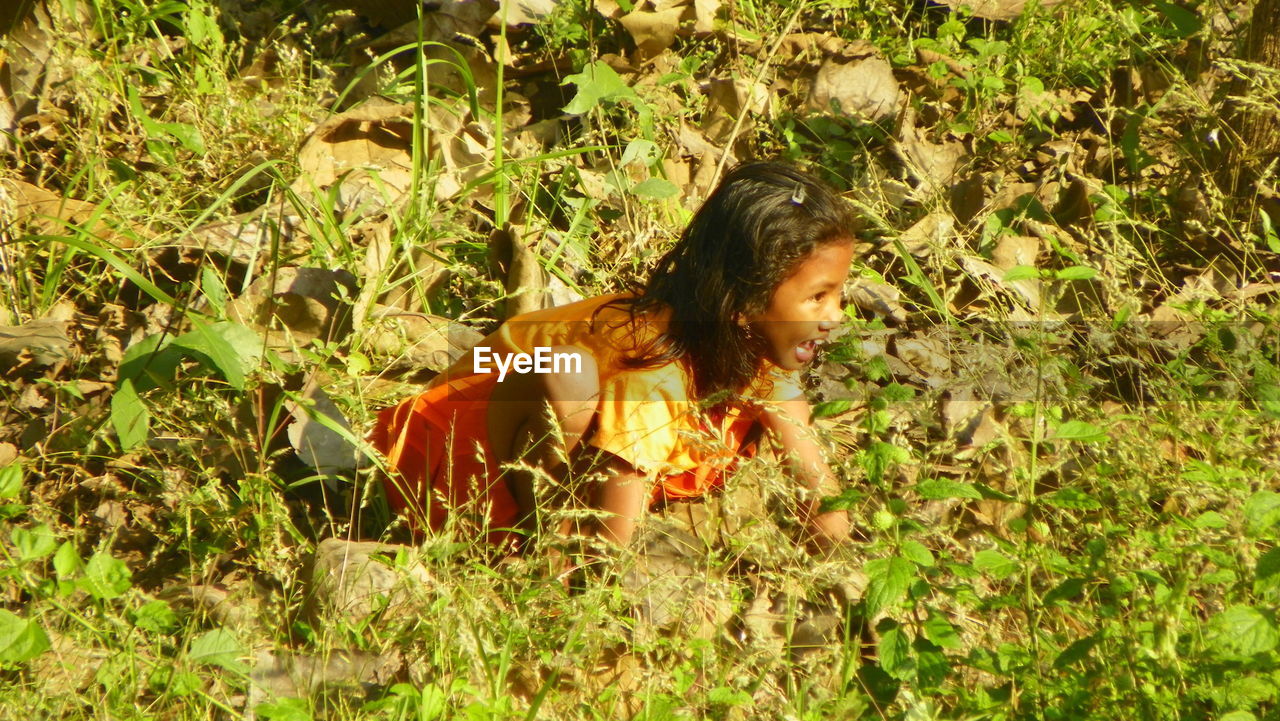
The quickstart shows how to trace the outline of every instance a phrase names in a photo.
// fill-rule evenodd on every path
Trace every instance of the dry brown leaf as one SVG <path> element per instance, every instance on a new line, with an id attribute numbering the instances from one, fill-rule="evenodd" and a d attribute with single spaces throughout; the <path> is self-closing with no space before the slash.
<path id="1" fill-rule="evenodd" d="M 1021 15 L 1032 0 L 936 0 L 941 4 L 956 10 L 967 9 L 973 16 L 991 20 L 1011 20 Z M 1064 0 L 1036 0 L 1036 4 L 1043 8 L 1053 7 Z"/>
<path id="2" fill-rule="evenodd" d="M 0 442 L 0 467 L 6 466 L 17 460 L 18 456 L 18 448 L 11 443 L 5 442 Z"/>
<path id="3" fill-rule="evenodd" d="M 105 214 L 94 203 L 68 198 L 23 181 L 12 180 L 0 182 L 0 217 L 12 214 L 12 222 L 30 222 L 39 234 L 63 236 L 67 234 L 67 225 L 83 227 L 88 233 L 122 248 L 130 248 L 134 246 L 133 240 L 115 230 Z"/>
<path id="4" fill-rule="evenodd" d="M 389 684 L 403 670 L 404 662 L 398 649 L 380 654 L 357 650 L 338 649 L 328 650 L 322 656 L 281 650 L 277 651 L 261 650 L 254 655 L 246 706 L 251 709 L 281 698 L 309 698 L 314 695 L 350 693 L 356 689 Z"/>
<path id="5" fill-rule="evenodd" d="M 287 436 L 299 459 L 321 474 L 336 475 L 355 471 L 360 453 L 349 439 L 354 437 L 354 432 L 344 415 L 328 395 L 315 380 L 302 392 L 302 402 L 287 400 L 284 405 L 291 418 Z M 342 429 L 346 434 L 338 432 L 319 420 L 322 415 L 329 423 Z"/>
<path id="6" fill-rule="evenodd" d="M 949 205 L 954 216 L 962 223 L 968 223 L 975 219 L 985 206 L 986 189 L 983 177 L 975 174 L 953 183 L 948 194 Z"/>
<path id="7" fill-rule="evenodd" d="M 52 29 L 54 25 L 46 2 L 18 2 L 0 12 L 0 20 L 9 25 L 3 35 L 6 52 L 0 65 L 0 151 L 7 148 L 10 136 L 16 130 L 23 119 L 39 111 L 51 78 L 47 77 L 53 57 L 54 42 Z"/>
<path id="8" fill-rule="evenodd" d="M 508 26 L 515 26 L 525 24 L 536 24 L 540 22 L 553 12 L 561 0 L 499 0 L 498 7 L 493 17 L 496 20 L 504 20 Z"/>
<path id="9" fill-rule="evenodd" d="M 644 11 L 637 9 L 621 17 L 619 21 L 631 36 L 636 45 L 640 59 L 651 58 L 671 47 L 679 30 L 681 18 L 685 11 L 685 7 L 673 7 L 653 12 Z"/>
<path id="10" fill-rule="evenodd" d="M 948 399 L 943 402 L 941 410 L 944 426 L 949 436 L 955 440 L 958 448 L 963 449 L 981 448 L 1000 436 L 1000 423 L 995 419 L 994 408 L 991 402 L 959 399 Z"/>
<path id="11" fill-rule="evenodd" d="M 618 0 L 593 0 L 593 6 L 597 12 L 609 19 L 619 19 L 625 12 Z"/>
<path id="12" fill-rule="evenodd" d="M 490 263 L 505 277 L 506 303 L 506 317 L 510 318 L 543 308 L 546 283 L 544 271 L 535 252 L 524 243 L 512 228 L 494 230 L 489 237 L 489 251 Z"/>
<path id="13" fill-rule="evenodd" d="M 307 196 L 342 183 L 341 209 L 348 212 L 368 203 L 380 208 L 398 202 L 409 189 L 412 178 L 412 158 L 411 149 L 413 106 L 375 99 L 325 121 L 305 140 L 297 158 L 301 173 L 292 186 L 294 192 Z"/>
<path id="14" fill-rule="evenodd" d="M 845 63 L 830 59 L 823 63 L 813 80 L 808 100 L 809 109 L 819 112 L 834 112 L 851 117 L 873 121 L 882 119 L 895 114 L 900 97 L 897 81 L 888 62 L 878 55 Z"/>
<path id="15" fill-rule="evenodd" d="M 694 31 L 699 34 L 708 34 L 714 31 L 714 22 L 718 11 L 722 4 L 721 0 L 694 0 L 695 20 L 694 27 Z"/>
<path id="16" fill-rule="evenodd" d="M 949 188 L 965 152 L 963 144 L 958 142 L 935 143 L 928 140 L 924 132 L 916 128 L 914 111 L 909 106 L 904 114 L 901 131 L 901 141 L 893 143 L 892 148 L 912 177 L 916 179 L 922 189 L 932 192 Z"/>
<path id="17" fill-rule="evenodd" d="M 1019 298 L 1031 311 L 1038 311 L 1041 307 L 1041 284 L 1038 279 L 1030 278 L 1024 278 L 1005 282 L 1003 270 L 979 258 L 961 254 L 958 259 L 963 269 L 976 278 L 981 278 L 996 287 L 1012 291 L 1013 296 Z"/>
<path id="18" fill-rule="evenodd" d="M 252 267 L 262 252 L 272 247 L 273 242 L 283 249 L 291 249 L 298 240 L 303 219 L 294 215 L 283 215 L 277 218 L 271 217 L 272 213 L 264 207 L 225 219 L 211 222 L 193 229 L 177 241 L 182 248 L 202 252 L 212 252 L 236 263 Z"/>
<path id="19" fill-rule="evenodd" d="M 832 56 L 839 55 L 848 59 L 859 56 L 856 51 L 852 55 L 844 51 L 847 46 L 863 42 L 848 43 L 836 35 L 829 33 L 811 32 L 790 33 L 779 42 L 778 57 L 786 58 L 792 62 L 809 58 L 813 60 L 813 64 Z M 878 52 L 872 44 L 866 42 L 866 52 L 861 53 L 863 57 L 874 55 Z"/>
<path id="20" fill-rule="evenodd" d="M 415 246 L 407 253 L 393 257 L 392 235 L 394 229 L 389 219 L 369 223 L 362 233 L 367 240 L 365 257 L 362 272 L 365 282 L 355 310 L 355 331 L 364 331 L 364 320 L 375 301 L 411 313 L 427 311 L 425 301 L 442 290 L 452 276 L 449 266 L 441 262 L 437 242 Z M 384 279 L 380 284 L 372 280 Z"/>
<path id="21" fill-rule="evenodd" d="M 913 255 L 919 257 L 927 257 L 933 249 L 945 245 L 946 240 L 954 231 L 955 220 L 950 213 L 943 211 L 935 211 L 922 218 L 901 234 L 900 239 L 906 249 Z"/>
<path id="22" fill-rule="evenodd" d="M 252 283 L 243 295 L 229 304 L 228 313 L 232 319 L 260 332 L 268 344 L 279 349 L 286 349 L 318 339 L 329 341 L 345 338 L 351 332 L 352 324 L 349 302 L 358 296 L 357 279 L 346 271 L 317 268 L 286 267 L 259 278 Z"/>
<path id="23" fill-rule="evenodd" d="M 1035 266 L 1037 256 L 1041 248 L 1041 240 L 1035 237 L 1012 235 L 1003 235 L 997 243 L 992 253 L 993 263 L 996 267 L 1006 271 L 1016 266 Z"/>
<path id="24" fill-rule="evenodd" d="M 443 371 L 483 339 L 483 335 L 473 329 L 443 317 L 420 313 L 407 313 L 395 307 L 374 306 L 363 338 L 366 348 L 372 352 L 391 359 L 389 371 Z"/>
<path id="25" fill-rule="evenodd" d="M 499 8 L 498 0 L 438 0 L 428 3 L 420 3 L 415 0 L 328 0 L 331 5 L 348 8 L 374 25 L 384 28 L 397 28 L 410 23 L 416 24 L 418 15 L 418 5 L 422 5 L 422 13 L 425 24 L 424 32 L 426 39 L 435 41 L 448 40 L 460 33 L 473 36 L 479 35 L 484 29 L 487 22 Z"/>
<path id="26" fill-rule="evenodd" d="M 0 365 L 11 368 L 25 361 L 40 367 L 50 366 L 70 358 L 72 354 L 72 346 L 67 334 L 68 323 L 61 320 L 41 319 L 17 326 L 0 326 Z"/>
<path id="27" fill-rule="evenodd" d="M 903 337 L 895 339 L 893 355 L 911 367 L 931 387 L 941 387 L 952 373 L 952 362 L 948 348 L 939 339 L 923 337 Z"/>
<path id="28" fill-rule="evenodd" d="M 104 648 L 82 645 L 70 637 L 51 628 L 46 631 L 51 643 L 49 650 L 30 660 L 28 668 L 35 686 L 48 698 L 61 698 L 72 697 L 78 692 L 92 684 L 99 669 L 113 653 Z"/>
<path id="29" fill-rule="evenodd" d="M 703 88 L 708 98 L 706 110 L 703 117 L 703 132 L 710 141 L 719 146 L 725 146 L 731 139 L 731 135 L 738 116 L 745 106 L 749 112 L 764 115 L 769 108 L 770 92 L 763 83 L 753 83 L 737 78 L 717 78 L 709 81 Z M 746 118 L 739 129 L 739 136 L 744 135 L 752 125 L 751 118 Z"/>
<path id="30" fill-rule="evenodd" d="M 849 300 L 863 310 L 871 313 L 896 325 L 906 322 L 908 315 L 906 310 L 900 303 L 901 293 L 896 287 L 867 278 L 858 277 L 846 284 L 846 292 Z"/>

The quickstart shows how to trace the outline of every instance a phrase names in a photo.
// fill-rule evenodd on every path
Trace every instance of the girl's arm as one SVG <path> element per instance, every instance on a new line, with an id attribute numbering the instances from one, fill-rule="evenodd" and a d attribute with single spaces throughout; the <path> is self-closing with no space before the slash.
<path id="1" fill-rule="evenodd" d="M 834 476 L 823 457 L 822 451 L 810 422 L 810 406 L 804 398 L 794 400 L 775 403 L 763 413 L 762 422 L 768 432 L 779 444 L 788 460 L 792 474 L 800 484 L 813 492 L 809 501 L 801 507 L 800 517 L 815 544 L 823 553 L 849 537 L 850 525 L 845 511 L 818 513 L 821 493 L 828 490 L 834 491 Z"/>
<path id="2" fill-rule="evenodd" d="M 599 523 L 598 533 L 601 538 L 621 546 L 627 546 L 633 535 L 637 523 L 644 512 L 650 493 L 650 482 L 647 475 L 639 472 L 625 462 L 615 458 L 604 464 L 605 480 L 598 485 L 594 506 L 607 514 Z"/>

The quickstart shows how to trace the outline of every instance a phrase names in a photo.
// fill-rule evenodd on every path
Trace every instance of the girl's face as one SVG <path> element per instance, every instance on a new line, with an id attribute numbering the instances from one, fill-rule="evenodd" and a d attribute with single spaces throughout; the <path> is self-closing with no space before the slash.
<path id="1" fill-rule="evenodd" d="M 825 341 L 842 317 L 842 290 L 851 268 L 854 243 L 846 238 L 820 245 L 801 261 L 791 275 L 774 289 L 768 306 L 763 312 L 746 318 L 753 332 L 764 340 L 765 354 L 775 365 L 788 370 L 800 369 L 814 359 L 816 344 Z"/>

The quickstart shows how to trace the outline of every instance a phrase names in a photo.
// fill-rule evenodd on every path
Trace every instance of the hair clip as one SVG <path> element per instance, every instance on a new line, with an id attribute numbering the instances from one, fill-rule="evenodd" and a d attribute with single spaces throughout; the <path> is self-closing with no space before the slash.
<path id="1" fill-rule="evenodd" d="M 802 205 L 806 196 L 806 189 L 802 184 L 797 183 L 790 198 L 791 202 L 798 205 Z"/>

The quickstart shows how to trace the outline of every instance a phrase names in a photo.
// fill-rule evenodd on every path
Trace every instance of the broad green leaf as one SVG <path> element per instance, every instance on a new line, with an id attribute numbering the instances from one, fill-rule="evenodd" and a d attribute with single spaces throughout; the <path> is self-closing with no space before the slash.
<path id="1" fill-rule="evenodd" d="M 171 386 L 183 357 L 181 350 L 172 347 L 172 338 L 157 334 L 144 338 L 128 347 L 124 352 L 118 371 L 119 382 L 130 380 L 139 393 L 151 388 Z"/>
<path id="2" fill-rule="evenodd" d="M 1206 511 L 1195 518 L 1192 525 L 1197 528 L 1214 529 L 1220 529 L 1228 527 L 1228 521 L 1219 513 L 1215 511 Z"/>
<path id="3" fill-rule="evenodd" d="M 262 340 L 256 333 L 244 326 L 230 321 L 225 321 L 201 326 L 175 339 L 172 345 L 202 356 L 217 370 L 221 372 L 227 383 L 237 390 L 244 390 L 246 373 L 255 365 L 261 354 Z"/>
<path id="4" fill-rule="evenodd" d="M 1014 496 L 995 489 L 981 482 L 975 482 L 974 487 L 979 493 L 983 499 L 992 500 L 998 500 L 1006 502 L 1016 502 L 1018 499 Z"/>
<path id="5" fill-rule="evenodd" d="M 988 134 L 987 137 L 991 141 L 999 143 L 1010 143 L 1014 141 L 1014 136 L 1006 130 L 996 130 Z"/>
<path id="6" fill-rule="evenodd" d="M 1280 370 L 1265 360 L 1258 357 L 1254 362 L 1252 381 L 1253 392 L 1260 411 L 1271 418 L 1280 418 Z"/>
<path id="7" fill-rule="evenodd" d="M 48 525 L 42 524 L 32 529 L 16 527 L 12 530 L 11 537 L 13 543 L 19 554 L 19 558 L 24 561 L 29 561 L 43 558 L 54 552 L 58 545 L 56 535 Z"/>
<path id="8" fill-rule="evenodd" d="M 214 312 L 219 316 L 224 315 L 229 293 L 221 276 L 211 265 L 206 265 L 201 268 L 201 275 L 200 286 L 201 292 L 209 303 Z"/>
<path id="9" fill-rule="evenodd" d="M 823 498 L 820 505 L 820 512 L 823 513 L 834 511 L 849 510 L 854 508 L 866 498 L 866 494 L 858 489 L 852 487 L 842 491 L 839 495 Z"/>
<path id="10" fill-rule="evenodd" d="M 853 401 L 846 399 L 837 399 L 816 403 L 813 407 L 811 416 L 814 420 L 839 415 L 846 412 L 853 407 Z"/>
<path id="11" fill-rule="evenodd" d="M 1228 713 L 1220 717 L 1217 721 L 1257 721 L 1256 716 L 1250 712 L 1241 710 L 1237 710 Z"/>
<path id="12" fill-rule="evenodd" d="M 1077 265 L 1068 267 L 1060 270 L 1055 273 L 1055 277 L 1061 280 L 1087 280 L 1096 277 L 1099 272 L 1095 269 L 1090 267 Z"/>
<path id="13" fill-rule="evenodd" d="M 1003 278 L 1003 282 L 1013 282 L 1022 280 L 1040 278 L 1040 271 L 1033 266 L 1019 265 L 1011 268 L 1004 273 Z"/>
<path id="14" fill-rule="evenodd" d="M 178 621 L 176 614 L 167 602 L 160 600 L 156 600 L 143 605 L 132 614 L 135 626 L 144 630 L 160 634 L 167 633 L 177 627 Z"/>
<path id="15" fill-rule="evenodd" d="M 254 709 L 256 716 L 264 721 L 313 721 L 313 717 L 308 708 L 308 702 L 303 699 L 285 697 L 273 702 L 259 704 Z"/>
<path id="16" fill-rule="evenodd" d="M 877 653 L 879 665 L 890 677 L 900 680 L 909 680 L 915 675 L 915 665 L 910 652 L 910 640 L 901 626 L 895 622 L 888 628 L 880 629 L 880 637 L 877 647 Z"/>
<path id="17" fill-rule="evenodd" d="M 187 655 L 190 660 L 197 663 L 219 666 L 234 671 L 243 670 L 244 666 L 239 658 L 244 654 L 244 650 L 237 638 L 229 631 L 222 628 L 209 631 L 201 635 L 192 642 Z"/>
<path id="18" fill-rule="evenodd" d="M 638 98 L 636 92 L 624 82 L 622 78 L 604 61 L 597 61 L 585 67 L 581 73 L 566 76 L 561 85 L 573 83 L 577 88 L 577 92 L 573 99 L 562 110 L 571 115 L 581 115 L 605 102 L 616 102 L 625 98 Z"/>
<path id="19" fill-rule="evenodd" d="M 149 676 L 147 680 L 148 688 L 157 695 L 165 695 L 179 697 L 189 695 L 198 691 L 203 687 L 203 680 L 197 675 L 189 671 L 177 671 L 172 664 L 156 668 Z"/>
<path id="20" fill-rule="evenodd" d="M 742 690 L 723 686 L 719 686 L 710 690 L 707 695 L 707 702 L 714 705 L 729 706 L 742 706 L 751 705 L 753 700 L 750 694 Z"/>
<path id="21" fill-rule="evenodd" d="M 1080 597 L 1084 590 L 1086 584 L 1085 579 L 1079 578 L 1068 578 L 1053 589 L 1045 596 L 1043 602 L 1046 606 L 1065 601 L 1070 601 Z"/>
<path id="22" fill-rule="evenodd" d="M 50 648 L 50 640 L 38 622 L 33 619 L 24 619 L 6 610 L 0 610 L 0 665 L 21 663 L 37 656 Z"/>
<path id="23" fill-rule="evenodd" d="M 99 551 L 93 555 L 85 565 L 83 576 L 77 583 L 82 589 L 97 599 L 106 600 L 117 598 L 132 587 L 131 573 L 124 562 L 112 556 L 107 551 Z"/>
<path id="24" fill-rule="evenodd" d="M 186 149 L 199 156 L 205 155 L 206 151 L 202 135 L 196 127 L 183 123 L 161 123 L 157 126 L 162 132 L 174 138 Z"/>
<path id="25" fill-rule="evenodd" d="M 1097 442 L 1107 440 L 1107 436 L 1101 429 L 1094 425 L 1083 421 L 1068 421 L 1061 424 L 1055 429 L 1054 440 L 1076 441 L 1083 442 Z"/>
<path id="26" fill-rule="evenodd" d="M 875 441 L 863 453 L 863 464 L 870 482 L 877 485 L 881 483 L 887 470 L 896 464 L 910 460 L 910 453 L 905 449 L 883 441 Z"/>
<path id="27" fill-rule="evenodd" d="M 942 683 L 951 672 L 951 665 L 938 646 L 926 640 L 918 638 L 912 644 L 916 669 L 916 683 L 923 688 L 935 688 L 940 687 Z"/>
<path id="28" fill-rule="evenodd" d="M 1280 546 L 1269 550 L 1260 556 L 1256 564 L 1255 573 L 1255 579 L 1258 581 L 1267 581 L 1274 578 L 1280 574 Z"/>
<path id="29" fill-rule="evenodd" d="M 1174 27 L 1178 38 L 1186 38 L 1200 30 L 1202 22 L 1195 12 L 1166 0 L 1153 0 L 1153 5 L 1161 11 Z"/>
<path id="30" fill-rule="evenodd" d="M 1060 670 L 1064 669 L 1086 658 L 1098 641 L 1097 637 L 1092 635 L 1073 642 L 1060 652 L 1054 661 L 1054 667 Z"/>
<path id="31" fill-rule="evenodd" d="M 1018 571 L 1018 562 L 992 549 L 976 552 L 972 565 L 975 569 L 998 580 L 1006 579 Z"/>
<path id="32" fill-rule="evenodd" d="M 447 694 L 444 688 L 434 683 L 428 683 L 422 689 L 419 702 L 418 721 L 433 721 L 443 715 L 447 707 Z"/>
<path id="33" fill-rule="evenodd" d="M 631 187 L 631 193 L 639 197 L 655 199 L 665 199 L 678 195 L 680 191 L 676 185 L 667 180 L 660 178 L 649 178 Z"/>
<path id="34" fill-rule="evenodd" d="M 962 642 L 953 625 L 940 613 L 933 609 L 929 609 L 928 616 L 922 627 L 924 637 L 939 647 L 954 650 L 962 648 Z"/>
<path id="35" fill-rule="evenodd" d="M 908 539 L 903 541 L 901 547 L 902 555 L 922 567 L 932 567 L 935 562 L 934 556 L 929 549 L 919 542 L 913 539 Z"/>
<path id="36" fill-rule="evenodd" d="M 1280 636 L 1273 621 L 1257 609 L 1250 606 L 1235 605 L 1209 619 L 1207 626 L 1206 639 L 1211 647 L 1223 657 L 1232 658 L 1245 658 L 1272 651 L 1280 642 Z"/>
<path id="37" fill-rule="evenodd" d="M 119 439 L 122 450 L 129 450 L 145 442 L 149 434 L 149 412 L 130 379 L 123 379 L 111 399 L 111 421 Z"/>
<path id="38" fill-rule="evenodd" d="M 916 566 L 906 558 L 896 557 L 872 559 L 865 564 L 864 572 L 869 580 L 864 597 L 867 615 L 873 616 L 882 610 L 898 603 L 905 594 L 908 587 L 916 574 Z"/>
<path id="39" fill-rule="evenodd" d="M 18 463 L 12 463 L 0 469 L 0 499 L 17 498 L 21 495 L 23 477 L 21 467 Z"/>
<path id="40" fill-rule="evenodd" d="M 83 571 L 84 565 L 71 541 L 64 541 L 55 553 L 53 560 L 53 566 L 59 580 L 68 580 L 74 576 L 78 575 Z"/>
<path id="41" fill-rule="evenodd" d="M 946 479 L 930 479 L 918 483 L 914 488 L 915 492 L 922 498 L 929 500 L 937 500 L 955 498 L 980 500 L 983 496 L 972 484 Z"/>
<path id="42" fill-rule="evenodd" d="M 1072 488 L 1062 488 L 1052 493 L 1041 497 L 1042 500 L 1051 505 L 1061 508 L 1080 510 L 1093 510 L 1101 508 L 1101 503 L 1082 491 Z"/>
<path id="43" fill-rule="evenodd" d="M 625 167 L 633 163 L 637 163 L 642 166 L 647 167 L 651 165 L 662 155 L 656 143 L 645 139 L 637 138 L 629 142 L 618 163 L 619 167 Z"/>
<path id="44" fill-rule="evenodd" d="M 1243 512 L 1246 524 L 1246 529 L 1250 536 L 1258 536 L 1271 530 L 1280 520 L 1280 493 L 1265 490 L 1254 493 L 1244 504 Z"/>

